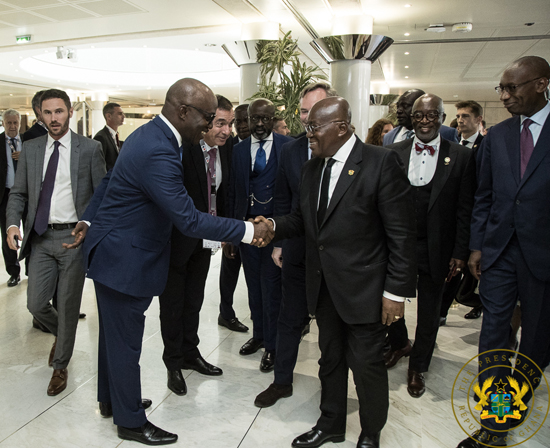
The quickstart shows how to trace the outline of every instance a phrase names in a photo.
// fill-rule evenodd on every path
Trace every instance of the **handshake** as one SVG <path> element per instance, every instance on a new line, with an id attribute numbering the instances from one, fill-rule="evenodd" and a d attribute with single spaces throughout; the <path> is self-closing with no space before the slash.
<path id="1" fill-rule="evenodd" d="M 254 226 L 254 236 L 251 245 L 256 246 L 261 248 L 267 246 L 271 242 L 275 235 L 273 222 L 269 220 L 262 216 L 258 216 L 254 219 L 249 219 L 250 222 L 253 222 Z"/>

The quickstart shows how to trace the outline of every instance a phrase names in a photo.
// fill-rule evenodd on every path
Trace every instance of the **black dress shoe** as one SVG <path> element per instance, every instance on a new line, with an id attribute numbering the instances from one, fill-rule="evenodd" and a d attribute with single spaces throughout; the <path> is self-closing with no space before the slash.
<path id="1" fill-rule="evenodd" d="M 464 317 L 466 319 L 478 319 L 482 314 L 483 307 L 482 306 L 478 306 L 471 309 L 471 311 L 467 313 Z"/>
<path id="2" fill-rule="evenodd" d="M 17 276 L 11 276 L 8 281 L 7 284 L 8 287 L 13 287 L 19 284 L 20 280 L 20 276 L 19 275 Z"/>
<path id="3" fill-rule="evenodd" d="M 79 313 L 79 319 L 83 319 L 86 318 L 86 314 L 84 313 Z"/>
<path id="4" fill-rule="evenodd" d="M 397 362 L 403 357 L 408 357 L 412 350 L 412 344 L 410 340 L 408 340 L 406 345 L 402 348 L 397 350 L 392 350 L 386 354 L 384 359 L 386 368 L 390 368 L 396 365 Z"/>
<path id="5" fill-rule="evenodd" d="M 498 436 L 490 433 L 484 429 L 478 430 L 469 437 L 465 439 L 458 444 L 457 448 L 482 448 L 487 446 L 491 447 L 496 446 L 507 446 L 505 439 L 506 435 Z"/>
<path id="6" fill-rule="evenodd" d="M 318 447 L 322 445 L 327 442 L 339 443 L 345 441 L 345 434 L 331 434 L 325 433 L 319 430 L 313 429 L 299 436 L 293 440 L 292 445 L 294 447 L 300 447 L 313 448 Z"/>
<path id="7" fill-rule="evenodd" d="M 218 320 L 218 325 L 225 327 L 232 331 L 241 332 L 246 332 L 250 329 L 249 328 L 243 324 L 236 318 L 228 320 L 224 319 L 221 315 L 219 315 Z"/>
<path id="8" fill-rule="evenodd" d="M 254 402 L 254 405 L 260 408 L 264 408 L 269 407 L 275 404 L 278 400 L 282 398 L 286 398 L 292 396 L 293 392 L 293 385 L 281 385 L 272 383 L 268 388 L 257 396 Z"/>
<path id="9" fill-rule="evenodd" d="M 514 429 L 523 424 L 529 412 L 529 410 L 528 408 L 522 411 L 520 409 L 521 418 L 517 420 L 513 419 L 511 421 L 510 426 L 510 430 Z"/>
<path id="10" fill-rule="evenodd" d="M 165 445 L 175 443 L 179 437 L 175 434 L 172 434 L 157 427 L 148 421 L 138 431 L 120 426 L 117 429 L 119 439 L 136 441 L 148 445 Z"/>
<path id="11" fill-rule="evenodd" d="M 167 374 L 168 380 L 167 387 L 173 392 L 177 395 L 184 396 L 187 392 L 187 387 L 181 371 L 182 370 L 168 370 Z"/>
<path id="12" fill-rule="evenodd" d="M 242 355 L 249 355 L 257 352 L 259 349 L 264 347 L 264 345 L 263 340 L 255 339 L 256 338 L 251 338 L 242 346 L 239 352 Z"/>
<path id="13" fill-rule="evenodd" d="M 379 448 L 380 446 L 380 432 L 373 437 L 365 436 L 360 437 L 357 446 L 357 448 Z"/>
<path id="14" fill-rule="evenodd" d="M 189 361 L 184 362 L 182 366 L 183 369 L 194 370 L 204 375 L 213 376 L 219 376 L 223 374 L 222 369 L 211 364 L 206 361 L 199 355 L 199 357 Z"/>
<path id="15" fill-rule="evenodd" d="M 260 371 L 266 373 L 271 371 L 274 369 L 275 359 L 275 352 L 266 350 L 263 355 L 260 364 Z"/>
<path id="16" fill-rule="evenodd" d="M 113 413 L 112 408 L 112 404 L 109 402 L 99 402 L 99 406 L 100 414 L 103 418 L 107 418 L 112 417 Z M 152 401 L 149 399 L 143 399 L 141 400 L 143 409 L 147 409 L 152 405 Z"/>
<path id="17" fill-rule="evenodd" d="M 33 318 L 32 324 L 33 328 L 38 329 L 46 333 L 51 333 L 47 327 L 46 327 L 42 324 L 34 317 Z"/>
<path id="18" fill-rule="evenodd" d="M 419 373 L 413 370 L 409 369 L 408 372 L 408 383 L 407 390 L 409 394 L 414 398 L 420 398 L 425 392 L 425 379 L 423 373 Z"/>

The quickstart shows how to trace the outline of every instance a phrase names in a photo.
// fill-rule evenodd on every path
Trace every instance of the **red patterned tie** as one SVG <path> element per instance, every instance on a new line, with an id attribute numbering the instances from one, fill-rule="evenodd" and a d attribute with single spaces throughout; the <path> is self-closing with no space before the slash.
<path id="1" fill-rule="evenodd" d="M 521 179 L 525 172 L 526 168 L 534 149 L 534 144 L 533 137 L 531 131 L 528 127 L 534 122 L 528 118 L 523 121 L 523 129 L 521 133 L 520 137 L 521 169 Z"/>

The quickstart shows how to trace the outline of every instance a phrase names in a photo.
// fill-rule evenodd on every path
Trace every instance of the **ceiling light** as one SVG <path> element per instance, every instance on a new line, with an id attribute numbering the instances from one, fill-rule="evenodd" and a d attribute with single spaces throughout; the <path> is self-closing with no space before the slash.
<path id="1" fill-rule="evenodd" d="M 410 36 L 410 33 L 404 33 L 404 36 Z"/>
<path id="2" fill-rule="evenodd" d="M 57 59 L 64 59 L 65 53 L 64 47 L 60 46 L 57 47 L 56 55 Z"/>
<path id="3" fill-rule="evenodd" d="M 9 96 L 13 96 L 12 92 L 11 94 L 10 92 Z"/>
<path id="4" fill-rule="evenodd" d="M 472 30 L 472 23 L 468 22 L 464 22 L 460 23 L 457 23 L 453 24 L 452 28 L 452 32 L 463 33 L 471 32 Z"/>
<path id="5" fill-rule="evenodd" d="M 428 28 L 427 28 L 424 30 L 428 32 L 441 33 L 446 31 L 446 27 L 442 24 L 430 24 Z"/>
<path id="6" fill-rule="evenodd" d="M 407 8 L 411 7 L 411 5 L 409 4 L 405 4 L 404 7 Z"/>
<path id="7" fill-rule="evenodd" d="M 407 55 L 411 54 L 408 52 L 403 53 L 406 55 Z"/>
<path id="8" fill-rule="evenodd" d="M 408 66 L 403 67 L 407 69 L 410 67 Z"/>
<path id="9" fill-rule="evenodd" d="M 458 98 L 458 95 L 453 95 L 454 98 Z"/>
<path id="10" fill-rule="evenodd" d="M 410 76 L 405 76 L 406 79 L 410 78 L 408 77 Z"/>

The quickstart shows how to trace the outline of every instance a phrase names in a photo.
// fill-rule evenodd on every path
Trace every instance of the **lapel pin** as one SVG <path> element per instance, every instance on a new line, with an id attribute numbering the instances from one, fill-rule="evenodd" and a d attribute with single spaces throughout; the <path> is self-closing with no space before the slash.
<path id="1" fill-rule="evenodd" d="M 354 170 L 349 170 L 348 173 L 348 175 L 352 176 L 354 174 Z"/>
<path id="2" fill-rule="evenodd" d="M 450 161 L 451 161 L 450 157 L 446 157 L 444 160 L 445 165 L 449 165 Z"/>

